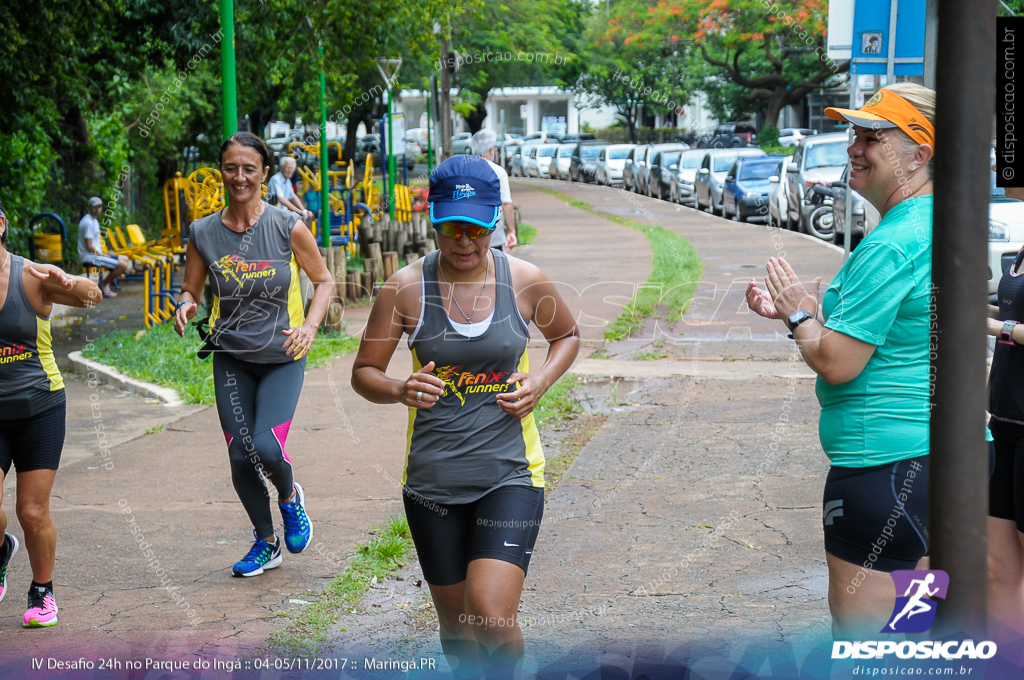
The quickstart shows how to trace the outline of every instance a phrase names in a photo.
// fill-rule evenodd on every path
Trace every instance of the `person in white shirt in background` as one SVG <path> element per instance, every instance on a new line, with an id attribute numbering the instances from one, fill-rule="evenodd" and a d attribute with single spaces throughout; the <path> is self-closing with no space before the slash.
<path id="1" fill-rule="evenodd" d="M 104 297 L 118 297 L 111 289 L 110 285 L 128 269 L 129 259 L 123 255 L 108 255 L 103 252 L 98 216 L 103 212 L 103 201 L 98 197 L 91 197 L 88 203 L 88 213 L 84 215 L 79 223 L 78 234 L 78 252 L 83 266 L 94 266 L 110 270 L 108 274 L 101 282 L 101 286 Z"/>
<path id="2" fill-rule="evenodd" d="M 483 128 L 473 135 L 470 146 L 472 153 L 483 158 L 489 162 L 499 179 L 502 216 L 491 238 L 490 247 L 502 250 L 510 250 L 517 245 L 517 237 L 513 206 L 507 171 L 494 162 L 497 155 L 497 135 L 489 129 Z"/>
<path id="3" fill-rule="evenodd" d="M 268 194 L 272 195 L 277 197 L 278 205 L 295 213 L 310 227 L 313 215 L 305 206 L 295 192 L 290 179 L 295 173 L 297 165 L 296 159 L 290 156 L 286 156 L 280 159 L 279 172 L 272 176 L 268 182 Z"/>

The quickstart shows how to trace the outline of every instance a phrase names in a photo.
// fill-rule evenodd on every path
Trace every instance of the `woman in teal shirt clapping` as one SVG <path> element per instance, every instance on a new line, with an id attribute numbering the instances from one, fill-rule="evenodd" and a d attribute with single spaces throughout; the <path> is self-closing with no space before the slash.
<path id="1" fill-rule="evenodd" d="M 857 136 L 848 150 L 851 161 L 849 185 L 879 210 L 883 220 L 859 245 L 818 302 L 819 278 L 805 288 L 786 260 L 771 258 L 763 290 L 752 280 L 747 291 L 748 306 L 759 315 L 785 320 L 808 366 L 818 374 L 816 393 L 822 409 L 819 425 L 820 444 L 832 462 L 823 494 L 823 522 L 834 638 L 843 639 L 879 634 L 893 609 L 895 592 L 889 571 L 927 568 L 928 536 L 929 370 L 929 306 L 932 302 L 931 273 L 932 174 L 935 96 L 932 90 L 908 82 L 881 89 L 861 110 L 825 109 L 830 118 L 849 121 Z"/>

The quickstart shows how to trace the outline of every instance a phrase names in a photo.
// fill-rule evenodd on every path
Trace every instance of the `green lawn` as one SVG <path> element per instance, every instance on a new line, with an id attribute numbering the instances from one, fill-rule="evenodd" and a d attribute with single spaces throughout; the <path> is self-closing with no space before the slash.
<path id="1" fill-rule="evenodd" d="M 650 243 L 653 255 L 653 268 L 645 285 L 641 286 L 631 302 L 605 332 L 605 338 L 610 341 L 622 340 L 643 329 L 645 320 L 651 318 L 663 318 L 671 322 L 679 320 L 687 308 L 703 272 L 703 266 L 696 248 L 688 241 L 669 230 L 655 224 L 643 223 L 596 209 L 588 203 L 551 189 L 538 187 L 538 189 L 556 197 L 577 208 L 584 210 L 602 218 L 644 233 Z"/>
<path id="2" fill-rule="evenodd" d="M 197 331 L 190 325 L 184 338 L 179 338 L 174 331 L 172 323 L 168 322 L 148 329 L 142 338 L 136 340 L 136 331 L 119 331 L 101 336 L 83 350 L 83 355 L 88 359 L 114 367 L 125 374 L 143 381 L 174 389 L 186 403 L 215 404 L 212 358 L 201 360 L 194 354 L 201 344 Z M 358 346 L 358 339 L 336 332 L 328 333 L 320 332 L 308 356 L 307 367 L 311 368 L 324 365 L 333 357 L 354 351 Z"/>
<path id="3" fill-rule="evenodd" d="M 529 245 L 535 242 L 538 231 L 536 227 L 523 222 L 518 225 L 517 238 L 517 243 L 520 245 Z"/>
<path id="4" fill-rule="evenodd" d="M 270 649 L 283 655 L 315 656 L 320 645 L 327 642 L 327 631 L 345 609 L 355 608 L 370 585 L 382 581 L 393 572 L 414 558 L 411 536 L 405 515 L 390 517 L 387 526 L 372 528 L 366 545 L 357 544 L 354 556 L 346 567 L 284 631 L 274 634 L 267 643 Z M 321 542 L 308 548 L 322 552 L 326 549 Z"/>

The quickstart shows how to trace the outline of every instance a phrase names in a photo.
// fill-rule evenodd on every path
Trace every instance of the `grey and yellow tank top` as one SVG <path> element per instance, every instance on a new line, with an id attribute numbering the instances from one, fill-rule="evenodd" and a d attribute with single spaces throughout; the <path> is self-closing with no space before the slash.
<path id="1" fill-rule="evenodd" d="M 6 299 L 0 311 L 0 397 L 30 390 L 45 392 L 57 392 L 65 389 L 62 377 L 57 367 L 51 345 L 50 319 L 40 317 L 32 306 L 22 284 L 23 265 L 24 261 L 21 256 L 10 254 L 10 277 Z"/>
<path id="2" fill-rule="evenodd" d="M 296 358 L 287 356 L 282 346 L 287 338 L 281 331 L 303 324 L 304 318 L 299 279 L 299 268 L 291 248 L 291 231 L 297 219 L 292 212 L 268 205 L 256 223 L 242 234 L 229 229 L 223 222 L 220 211 L 193 223 L 190 236 L 207 268 L 214 297 L 210 318 L 210 340 L 215 351 L 226 351 L 238 359 L 255 363 L 285 363 Z"/>
<path id="3" fill-rule="evenodd" d="M 433 251 L 423 259 L 421 318 L 409 340 L 415 371 L 434 361 L 433 373 L 447 384 L 439 401 L 430 409 L 409 408 L 407 454 L 403 483 L 414 492 L 434 502 L 456 504 L 474 502 L 495 488 L 512 485 L 544 487 L 544 456 L 533 414 L 521 420 L 502 412 L 495 395 L 516 390 L 519 385 L 505 383 L 512 373 L 530 371 L 527 350 L 529 331 L 516 306 L 508 261 L 501 251 L 492 250 L 497 295 L 491 320 L 483 334 L 470 338 L 458 332 L 447 315 L 440 294 L 437 274 L 439 251 Z"/>

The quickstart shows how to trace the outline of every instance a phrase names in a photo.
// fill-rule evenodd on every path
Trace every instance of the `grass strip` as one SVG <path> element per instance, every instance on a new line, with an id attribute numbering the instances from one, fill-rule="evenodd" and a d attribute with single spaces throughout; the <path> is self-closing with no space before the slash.
<path id="1" fill-rule="evenodd" d="M 373 528 L 369 533 L 371 537 L 365 545 L 356 544 L 356 551 L 348 565 L 286 629 L 270 636 L 267 647 L 283 656 L 316 656 L 321 645 L 327 642 L 329 628 L 338 618 L 343 609 L 357 607 L 365 592 L 374 584 L 380 582 L 412 560 L 413 545 L 407 519 L 404 514 L 389 518 L 387 525 Z"/>
<path id="2" fill-rule="evenodd" d="M 561 421 L 566 421 L 583 412 L 578 400 L 570 393 L 578 380 L 577 376 L 569 375 L 563 375 L 541 398 L 534 410 L 534 416 L 537 427 L 551 426 Z"/>
<path id="3" fill-rule="evenodd" d="M 646 319 L 653 318 L 663 318 L 670 322 L 678 321 L 687 308 L 703 272 L 703 265 L 696 248 L 688 241 L 669 230 L 657 225 L 640 223 L 622 216 L 595 209 L 590 203 L 544 187 L 534 187 L 539 190 L 560 199 L 570 205 L 620 225 L 642 232 L 649 240 L 653 254 L 653 268 L 645 284 L 640 286 L 633 299 L 605 332 L 605 339 L 613 342 L 626 339 L 634 333 L 642 330 Z"/>
<path id="4" fill-rule="evenodd" d="M 197 330 L 190 324 L 183 339 L 174 332 L 173 324 L 168 322 L 148 329 L 145 333 L 125 330 L 113 332 L 99 337 L 83 349 L 83 357 L 111 366 L 128 376 L 175 390 L 186 403 L 203 404 L 215 404 L 212 359 L 200 360 L 195 353 L 201 343 Z M 320 332 L 308 355 L 307 368 L 313 368 L 326 365 L 332 357 L 349 353 L 358 348 L 359 340 L 338 332 Z"/>
<path id="5" fill-rule="evenodd" d="M 527 223 L 522 222 L 518 225 L 517 232 L 517 241 L 518 245 L 530 245 L 535 242 L 538 232 L 537 228 Z"/>

